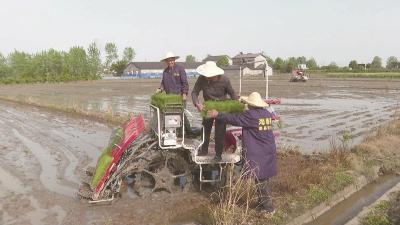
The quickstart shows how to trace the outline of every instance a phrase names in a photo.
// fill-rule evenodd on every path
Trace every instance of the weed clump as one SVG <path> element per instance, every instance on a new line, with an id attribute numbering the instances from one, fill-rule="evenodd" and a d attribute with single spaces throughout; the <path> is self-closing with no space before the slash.
<path id="1" fill-rule="evenodd" d="M 360 220 L 360 223 L 363 225 L 389 225 L 391 224 L 388 218 L 387 213 L 389 209 L 390 205 L 388 201 L 382 201 L 372 209 L 372 211 L 368 213 L 368 215 L 364 217 Z"/>

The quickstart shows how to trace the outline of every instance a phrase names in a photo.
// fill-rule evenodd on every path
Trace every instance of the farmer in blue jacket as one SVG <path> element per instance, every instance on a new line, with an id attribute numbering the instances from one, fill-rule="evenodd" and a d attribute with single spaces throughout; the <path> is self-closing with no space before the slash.
<path id="1" fill-rule="evenodd" d="M 268 189 L 268 180 L 277 174 L 276 151 L 275 141 L 272 129 L 272 114 L 265 108 L 269 105 L 264 102 L 259 93 L 253 92 L 247 97 L 240 98 L 248 105 L 248 110 L 239 115 L 231 115 L 223 113 L 220 113 L 215 110 L 208 111 L 208 117 L 214 118 L 228 124 L 242 127 L 242 136 L 245 161 L 245 168 L 249 171 L 257 183 L 257 187 L 263 212 L 271 216 L 274 212 L 274 207 Z"/>
<path id="2" fill-rule="evenodd" d="M 167 52 L 165 56 L 161 61 L 165 63 L 167 67 L 164 69 L 160 86 L 156 91 L 157 93 L 160 92 L 165 91 L 166 94 L 172 94 L 181 95 L 183 100 L 184 108 L 186 108 L 186 104 L 187 96 L 189 90 L 189 86 L 187 78 L 187 75 L 183 66 L 177 65 L 175 61 L 180 57 L 171 52 Z M 185 131 L 189 133 L 195 132 L 191 129 L 189 119 L 184 115 Z"/>

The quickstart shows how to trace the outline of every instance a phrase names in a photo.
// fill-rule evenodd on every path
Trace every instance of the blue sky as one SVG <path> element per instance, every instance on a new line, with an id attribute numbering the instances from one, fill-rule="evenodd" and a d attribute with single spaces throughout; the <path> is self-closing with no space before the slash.
<path id="1" fill-rule="evenodd" d="M 91 41 L 96 41 L 102 48 L 107 41 L 115 42 L 121 51 L 126 46 L 132 46 L 137 52 L 136 61 L 152 61 L 161 59 L 167 50 L 171 50 L 183 58 L 190 53 L 201 60 L 208 54 L 226 54 L 233 56 L 239 52 L 262 52 L 272 57 L 304 56 L 315 58 L 319 64 L 328 64 L 332 61 L 345 66 L 352 58 L 362 62 L 370 62 L 375 55 L 382 57 L 384 62 L 391 54 L 400 58 L 400 1 L 392 0 L 373 1 L 369 0 L 299 0 L 295 1 L 243 0 L 204 0 L 200 1 L 182 0 L 116 0 L 112 1 L 98 0 L 46 0 L 24 1 L 20 0 L 8 1 L 0 0 L 0 53 L 7 54 L 15 49 L 31 52 L 52 48 L 66 50 L 70 47 L 76 45 L 87 47 Z"/>

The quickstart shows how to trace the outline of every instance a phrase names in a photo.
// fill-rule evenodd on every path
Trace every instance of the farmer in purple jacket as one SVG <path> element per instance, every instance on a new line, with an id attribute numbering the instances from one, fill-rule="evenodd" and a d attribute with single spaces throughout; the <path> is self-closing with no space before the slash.
<path id="1" fill-rule="evenodd" d="M 258 184 L 257 187 L 260 197 L 260 201 L 264 212 L 270 215 L 274 213 L 274 208 L 269 194 L 268 185 L 268 179 L 276 175 L 277 174 L 276 155 L 276 148 L 274 136 L 272 130 L 272 114 L 264 108 L 268 106 L 268 104 L 264 102 L 259 93 L 253 92 L 247 97 L 242 97 L 241 99 L 248 104 L 248 110 L 239 115 L 232 115 L 220 113 L 215 110 L 208 111 L 208 117 L 215 118 L 223 122 L 237 126 L 242 126 L 242 131 L 243 145 L 245 161 L 245 168 L 249 170 Z"/>
<path id="2" fill-rule="evenodd" d="M 168 94 L 174 94 L 181 95 L 185 103 L 186 101 L 189 87 L 185 70 L 182 66 L 175 64 L 175 60 L 179 58 L 179 56 L 175 56 L 172 52 L 168 52 L 165 57 L 161 61 L 165 62 L 167 66 L 164 70 L 160 87 L 156 92 L 160 92 L 164 91 Z"/>

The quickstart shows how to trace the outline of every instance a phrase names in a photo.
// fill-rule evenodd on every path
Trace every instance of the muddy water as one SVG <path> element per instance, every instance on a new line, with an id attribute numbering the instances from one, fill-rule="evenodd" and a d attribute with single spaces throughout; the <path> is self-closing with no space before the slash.
<path id="1" fill-rule="evenodd" d="M 383 97 L 377 97 L 373 99 L 367 98 L 357 98 L 351 95 L 337 97 L 337 92 L 325 93 L 325 96 L 317 99 L 297 99 L 291 98 L 283 99 L 283 104 L 276 107 L 278 112 L 282 114 L 282 118 L 284 127 L 281 131 L 280 143 L 283 145 L 299 146 L 305 152 L 321 151 L 330 148 L 332 140 L 340 145 L 344 132 L 349 132 L 351 138 L 348 144 L 351 145 L 358 144 L 366 134 L 370 134 L 372 129 L 386 121 L 391 117 L 398 106 L 398 99 L 390 99 Z"/>
<path id="2" fill-rule="evenodd" d="M 0 101 L 0 225 L 55 225 L 60 224 L 64 225 L 87 224 L 93 225 L 114 224 L 164 224 L 178 213 L 198 207 L 206 199 L 197 193 L 186 193 L 179 196 L 172 196 L 162 193 L 149 199 L 139 199 L 129 187 L 121 192 L 124 197 L 110 205 L 91 206 L 82 202 L 75 196 L 75 192 L 81 182 L 84 168 L 90 165 L 94 165 L 103 148 L 107 143 L 112 129 L 102 124 L 76 117 L 72 117 L 61 113 L 52 113 L 32 107 L 27 107 Z"/>
<path id="3" fill-rule="evenodd" d="M 354 217 L 364 208 L 376 201 L 380 197 L 388 190 L 396 185 L 400 182 L 400 176 L 384 176 L 379 178 L 375 181 L 373 183 L 369 184 L 348 198 L 338 204 L 328 211 L 323 214 L 314 221 L 309 223 L 308 225 L 341 225 L 352 219 Z"/>
<path id="4" fill-rule="evenodd" d="M 0 207 L 1 211 L 0 224 L 62 224 L 75 199 L 75 192 L 81 181 L 80 172 L 88 163 L 96 160 L 102 147 L 107 142 L 110 129 L 103 125 L 87 121 L 72 120 L 64 116 L 57 117 L 53 115 L 34 108 L 21 108 L 15 105 L 4 104 L 0 103 L 0 166 Z M 86 140 L 83 144 L 76 140 L 78 136 Z M 75 149 L 71 147 L 70 143 L 75 143 Z M 62 130 L 77 131 L 70 133 Z M 89 155 L 84 152 L 91 152 Z"/>
<path id="5" fill-rule="evenodd" d="M 288 83 L 288 77 L 282 76 L 275 76 L 271 78 L 270 87 L 270 96 L 282 98 L 282 104 L 274 107 L 282 117 L 284 128 L 280 130 L 281 136 L 279 144 L 285 146 L 299 146 L 301 151 L 306 153 L 328 149 L 331 141 L 340 142 L 343 132 L 348 131 L 352 137 L 349 144 L 356 144 L 375 127 L 385 122 L 394 112 L 400 108 L 400 79 L 342 79 L 326 78 L 313 75 L 311 80 L 305 83 Z M 18 86 L 6 86 L 0 90 L 0 96 L 3 96 L 45 103 L 57 104 L 95 112 L 102 112 L 118 114 L 126 114 L 130 112 L 147 114 L 150 96 L 159 85 L 159 79 L 136 79 L 134 80 L 113 80 L 62 84 L 24 85 L 24 92 L 20 93 Z M 265 88 L 263 80 L 257 79 L 243 80 L 243 95 L 248 94 L 254 90 L 264 94 Z M 200 126 L 200 117 L 189 100 L 188 108 L 195 116 L 193 123 Z M 238 90 L 238 81 L 235 77 L 231 77 L 232 86 Z M 190 88 L 194 85 L 195 79 L 190 79 Z"/>
<path id="6" fill-rule="evenodd" d="M 39 144 L 34 142 L 28 138 L 20 134 L 17 130 L 13 129 L 14 135 L 24 144 L 27 149 L 31 151 L 40 164 L 41 168 L 40 180 L 43 185 L 49 190 L 69 197 L 72 197 L 74 193 L 74 188 L 63 185 L 58 182 L 58 178 L 59 176 L 57 170 L 58 165 L 57 158 Z"/>

